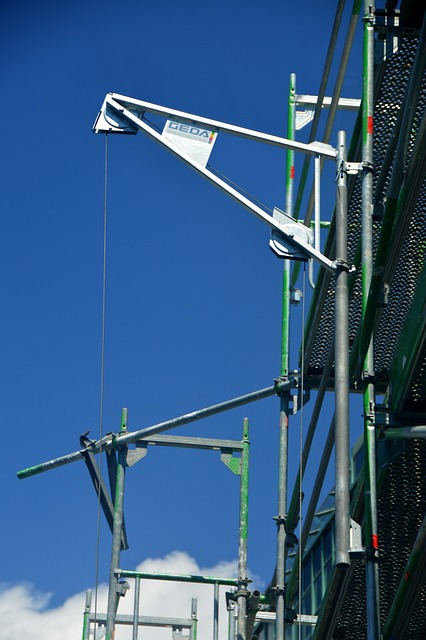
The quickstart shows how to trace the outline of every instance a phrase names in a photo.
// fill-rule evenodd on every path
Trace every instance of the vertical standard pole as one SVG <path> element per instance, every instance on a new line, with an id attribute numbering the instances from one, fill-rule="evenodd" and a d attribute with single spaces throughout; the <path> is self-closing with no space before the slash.
<path id="1" fill-rule="evenodd" d="M 192 598 L 191 603 L 191 613 L 192 625 L 190 637 L 190 640 L 197 640 L 197 626 L 198 622 L 197 613 L 197 600 L 196 598 Z"/>
<path id="2" fill-rule="evenodd" d="M 125 446 L 118 450 L 118 458 L 116 484 L 114 507 L 114 515 L 112 544 L 108 599 L 106 629 L 106 640 L 114 640 L 115 632 L 115 622 L 119 596 L 118 589 L 118 580 L 116 574 L 116 570 L 120 564 L 121 539 L 123 518 L 124 489 L 127 447 Z M 125 434 L 127 430 L 127 409 L 123 408 L 122 412 L 120 432 L 120 436 Z"/>
<path id="3" fill-rule="evenodd" d="M 235 640 L 236 630 L 236 621 L 238 613 L 238 608 L 235 604 L 230 606 L 228 611 L 229 615 L 228 622 L 228 640 Z"/>
<path id="4" fill-rule="evenodd" d="M 219 620 L 219 583 L 215 582 L 214 585 L 214 600 L 213 623 L 213 640 L 218 640 Z"/>
<path id="5" fill-rule="evenodd" d="M 237 600 L 238 608 L 237 631 L 237 640 L 246 640 L 247 589 L 248 580 L 247 571 L 247 551 L 248 529 L 248 494 L 249 472 L 249 452 L 250 448 L 249 433 L 249 422 L 247 418 L 243 419 L 243 430 L 241 462 L 240 491 L 239 541 L 238 560 L 238 590 Z"/>
<path id="6" fill-rule="evenodd" d="M 293 204 L 294 182 L 295 173 L 294 160 L 295 154 L 293 150 L 287 150 L 286 177 L 286 211 L 289 215 L 293 215 Z M 296 88 L 296 76 L 293 72 L 290 76 L 289 91 L 287 129 L 287 138 L 291 140 L 295 140 L 295 130 Z"/>
<path id="7" fill-rule="evenodd" d="M 280 399 L 279 440 L 279 458 L 278 515 L 276 516 L 277 532 L 277 557 L 276 580 L 276 638 L 282 640 L 285 638 L 285 570 L 286 522 L 287 486 L 288 456 L 288 392 L 284 392 Z M 289 269 L 285 269 L 285 275 L 289 276 Z"/>
<path id="8" fill-rule="evenodd" d="M 363 365 L 364 439 L 364 487 L 366 562 L 367 628 L 367 640 L 378 640 L 380 636 L 380 618 L 378 558 L 379 551 L 378 540 L 376 456 L 375 417 L 375 404 L 373 338 L 371 338 Z M 364 164 L 362 180 L 362 310 L 364 319 L 372 279 L 373 263 L 373 244 L 372 221 L 373 193 L 373 122 L 374 96 L 373 92 L 374 82 L 374 2 L 370 0 L 364 2 L 363 80 L 362 103 L 362 157 Z"/>
<path id="9" fill-rule="evenodd" d="M 279 437 L 279 467 L 278 490 L 278 513 L 276 517 L 277 531 L 276 599 L 276 640 L 285 640 L 285 580 L 286 546 L 287 489 L 288 461 L 288 419 L 290 394 L 286 390 L 280 398 Z M 284 260 L 283 284 L 282 321 L 281 354 L 281 371 L 280 376 L 283 381 L 287 380 L 289 372 L 289 335 L 290 313 L 290 264 L 289 260 Z M 288 215 L 292 215 L 293 207 L 294 151 L 287 150 L 286 193 L 286 207 Z M 288 130 L 287 134 L 289 139 L 295 139 L 295 101 L 296 75 L 291 73 L 290 80 L 288 111 Z"/>
<path id="10" fill-rule="evenodd" d="M 140 576 L 136 576 L 135 581 L 134 607 L 133 622 L 132 640 L 138 640 L 138 632 L 139 624 L 138 626 L 139 618 L 139 613 L 140 591 Z"/>
<path id="11" fill-rule="evenodd" d="M 348 329 L 348 287 L 347 283 L 348 275 L 347 250 L 347 176 L 345 164 L 346 160 L 346 135 L 342 130 L 338 133 L 337 158 L 336 223 L 336 260 L 337 264 L 336 275 L 335 309 L 335 488 L 336 507 L 335 512 L 335 530 L 336 566 L 346 570 L 350 565 L 349 549 L 350 545 L 350 510 L 349 487 L 350 482 L 349 469 L 349 352 Z"/>
<path id="12" fill-rule="evenodd" d="M 83 625 L 82 640 L 89 640 L 90 630 L 90 617 L 91 607 L 92 591 L 87 589 L 86 594 L 84 617 Z"/>

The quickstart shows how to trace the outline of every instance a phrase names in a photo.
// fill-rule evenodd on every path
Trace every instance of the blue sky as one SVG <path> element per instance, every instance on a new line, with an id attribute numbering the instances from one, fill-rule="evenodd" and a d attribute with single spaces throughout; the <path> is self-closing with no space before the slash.
<path id="1" fill-rule="evenodd" d="M 49 2 L 8 4 L 0 10 L 2 101 L 2 197 L 1 250 L 3 301 L 1 324 L 3 365 L 1 374 L 6 515 L 1 535 L 4 550 L 2 581 L 11 584 L 32 583 L 40 593 L 53 592 L 49 605 L 53 607 L 94 584 L 97 516 L 96 497 L 83 461 L 21 482 L 16 479 L 17 470 L 79 449 L 79 435 L 88 429 L 95 439 L 99 432 L 105 138 L 90 131 L 106 93 L 111 91 L 278 135 L 286 134 L 289 73 L 296 72 L 298 93 L 317 94 L 335 11 L 335 2 L 222 1 L 188 2 Z M 280 368 L 282 263 L 268 250 L 269 229 L 141 133 L 137 137 L 117 136 L 109 139 L 107 283 L 105 360 L 104 432 L 118 430 L 122 406 L 129 409 L 129 430 L 134 430 L 271 385 Z M 125 508 L 130 548 L 122 557 L 122 567 L 133 568 L 147 558 L 163 558 L 177 549 L 192 556 L 201 568 L 236 560 L 238 527 L 238 483 L 214 453 L 160 449 L 128 471 Z M 250 418 L 252 449 L 249 539 L 249 566 L 261 585 L 268 582 L 274 568 L 276 539 L 278 401 L 272 398 L 179 430 L 173 433 L 240 439 L 243 416 Z M 275 148 L 220 134 L 210 163 L 269 207 L 285 205 L 285 154 Z M 342 95 L 361 97 L 360 32 Z M 290 473 L 291 485 L 297 469 L 300 418 L 292 420 Z M 292 315 L 292 367 L 296 367 L 303 305 Z M 100 579 L 105 582 L 109 566 L 109 534 L 102 522 Z M 331 180 L 323 188 L 323 216 L 329 220 L 335 188 Z M 353 119 L 339 115 L 337 127 L 349 127 Z M 344 34 L 351 9 L 345 8 Z"/>

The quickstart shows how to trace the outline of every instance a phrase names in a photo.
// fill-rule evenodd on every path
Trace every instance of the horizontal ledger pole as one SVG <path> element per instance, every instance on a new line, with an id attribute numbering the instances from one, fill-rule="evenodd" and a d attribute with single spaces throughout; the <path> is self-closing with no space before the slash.
<path id="1" fill-rule="evenodd" d="M 189 413 L 173 419 L 133 432 L 129 432 L 122 436 L 110 434 L 94 443 L 90 450 L 94 454 L 111 449 L 116 449 L 134 443 L 142 438 L 152 435 L 215 415 L 222 412 L 265 398 L 270 397 L 287 388 L 291 388 L 295 383 L 296 379 L 292 378 L 286 382 L 279 382 L 279 389 L 275 386 L 268 387 L 209 407 Z M 18 479 L 24 479 L 76 461 L 81 459 L 87 449 L 82 449 L 28 468 L 17 472 Z"/>
<path id="2" fill-rule="evenodd" d="M 207 576 L 201 576 L 189 574 L 174 574 L 151 572 L 143 572 L 117 569 L 115 573 L 120 578 L 134 578 L 160 580 L 168 581 L 185 582 L 204 584 L 216 584 L 228 586 L 238 586 L 238 579 L 221 577 Z"/>

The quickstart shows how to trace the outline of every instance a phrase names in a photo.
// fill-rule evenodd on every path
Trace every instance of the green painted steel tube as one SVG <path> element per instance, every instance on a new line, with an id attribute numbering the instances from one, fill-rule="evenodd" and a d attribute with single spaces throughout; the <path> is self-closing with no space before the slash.
<path id="1" fill-rule="evenodd" d="M 365 516 L 364 535 L 366 550 L 366 584 L 367 636 L 368 640 L 380 640 L 380 602 L 379 569 L 377 562 L 379 554 L 377 499 L 376 442 L 375 417 L 375 388 L 373 383 L 374 371 L 373 335 L 370 335 L 362 367 L 364 419 L 364 512 Z M 362 158 L 364 165 L 362 180 L 362 323 L 363 325 L 373 273 L 373 172 L 374 72 L 374 0 L 365 0 L 364 7 L 362 113 Z"/>
<path id="2" fill-rule="evenodd" d="M 239 536 L 239 543 L 240 551 L 239 556 L 241 561 L 239 564 L 239 580 L 247 585 L 247 551 L 248 529 L 248 506 L 249 484 L 249 461 L 250 451 L 249 428 L 249 422 L 248 418 L 244 418 L 243 423 L 243 436 L 242 441 L 243 447 L 241 457 L 240 496 L 240 513 Z"/>
<path id="3" fill-rule="evenodd" d="M 279 431 L 278 490 L 278 513 L 276 517 L 277 533 L 277 553 L 275 577 L 276 581 L 276 616 L 275 629 L 277 638 L 285 638 L 285 577 L 286 555 L 286 527 L 287 505 L 288 465 L 288 435 L 289 391 L 285 391 L 280 397 Z M 286 381 L 289 373 L 290 298 L 291 281 L 290 264 L 289 260 L 284 260 L 282 294 L 282 321 L 281 344 L 281 379 Z M 290 216 L 293 212 L 294 154 L 287 152 L 286 209 Z M 295 103 L 294 99 L 296 84 L 295 74 L 291 74 L 290 81 L 288 107 L 288 137 L 294 140 L 295 132 Z"/>
<path id="4" fill-rule="evenodd" d="M 115 572 L 116 577 L 123 578 L 133 578 L 140 577 L 140 579 L 151 580 L 161 580 L 165 581 L 204 584 L 216 584 L 227 586 L 238 586 L 238 578 L 230 578 L 210 576 L 201 576 L 189 574 L 176 574 L 152 572 L 144 572 L 128 570 L 124 570 L 119 568 Z"/>
<path id="5" fill-rule="evenodd" d="M 286 156 L 286 212 L 290 215 L 292 215 L 293 207 L 293 201 L 294 183 L 295 171 L 294 162 L 295 154 L 294 150 L 287 149 Z M 296 104 L 295 100 L 296 94 L 296 76 L 293 72 L 290 76 L 289 91 L 288 106 L 287 135 L 288 139 L 295 140 L 295 114 Z"/>
<path id="6" fill-rule="evenodd" d="M 243 448 L 241 456 L 240 497 L 239 528 L 238 569 L 238 582 L 237 599 L 238 607 L 237 630 L 237 640 L 246 640 L 246 614 L 248 593 L 247 588 L 248 583 L 247 568 L 248 528 L 248 497 L 249 475 L 249 455 L 250 451 L 249 430 L 249 422 L 247 418 L 243 419 Z"/>
<path id="7" fill-rule="evenodd" d="M 112 543 L 107 611 L 106 632 L 106 640 L 112 640 L 114 636 L 115 622 L 118 604 L 120 596 L 118 590 L 119 583 L 116 574 L 116 569 L 120 563 L 121 542 L 123 518 L 124 490 L 127 450 L 127 446 L 120 446 L 118 453 L 118 460 L 117 469 L 116 488 L 114 504 L 114 517 Z M 120 436 L 124 436 L 127 430 L 127 426 L 128 414 L 127 409 L 123 409 L 121 419 Z"/>

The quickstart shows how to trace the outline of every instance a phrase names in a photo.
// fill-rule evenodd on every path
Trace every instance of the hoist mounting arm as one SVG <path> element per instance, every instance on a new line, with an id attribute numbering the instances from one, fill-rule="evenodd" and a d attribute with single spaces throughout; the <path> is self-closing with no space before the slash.
<path id="1" fill-rule="evenodd" d="M 136 134 L 140 130 L 160 144 L 242 205 L 271 229 L 273 233 L 273 249 L 279 256 L 304 260 L 313 259 L 331 272 L 336 269 L 336 262 L 329 259 L 311 245 L 307 228 L 286 214 L 274 217 L 210 170 L 206 165 L 208 157 L 203 162 L 190 150 L 187 140 L 184 147 L 181 142 L 161 133 L 144 118 L 146 112 L 167 118 L 167 123 L 182 123 L 178 126 L 189 139 L 192 129 L 210 134 L 211 143 L 220 131 L 307 154 L 335 160 L 337 152 L 331 145 L 315 142 L 307 144 L 199 116 L 113 93 L 106 96 L 93 127 L 94 133 L 106 133 Z M 281 248 L 276 252 L 277 244 L 281 243 Z M 285 217 L 290 220 L 286 225 Z"/>

